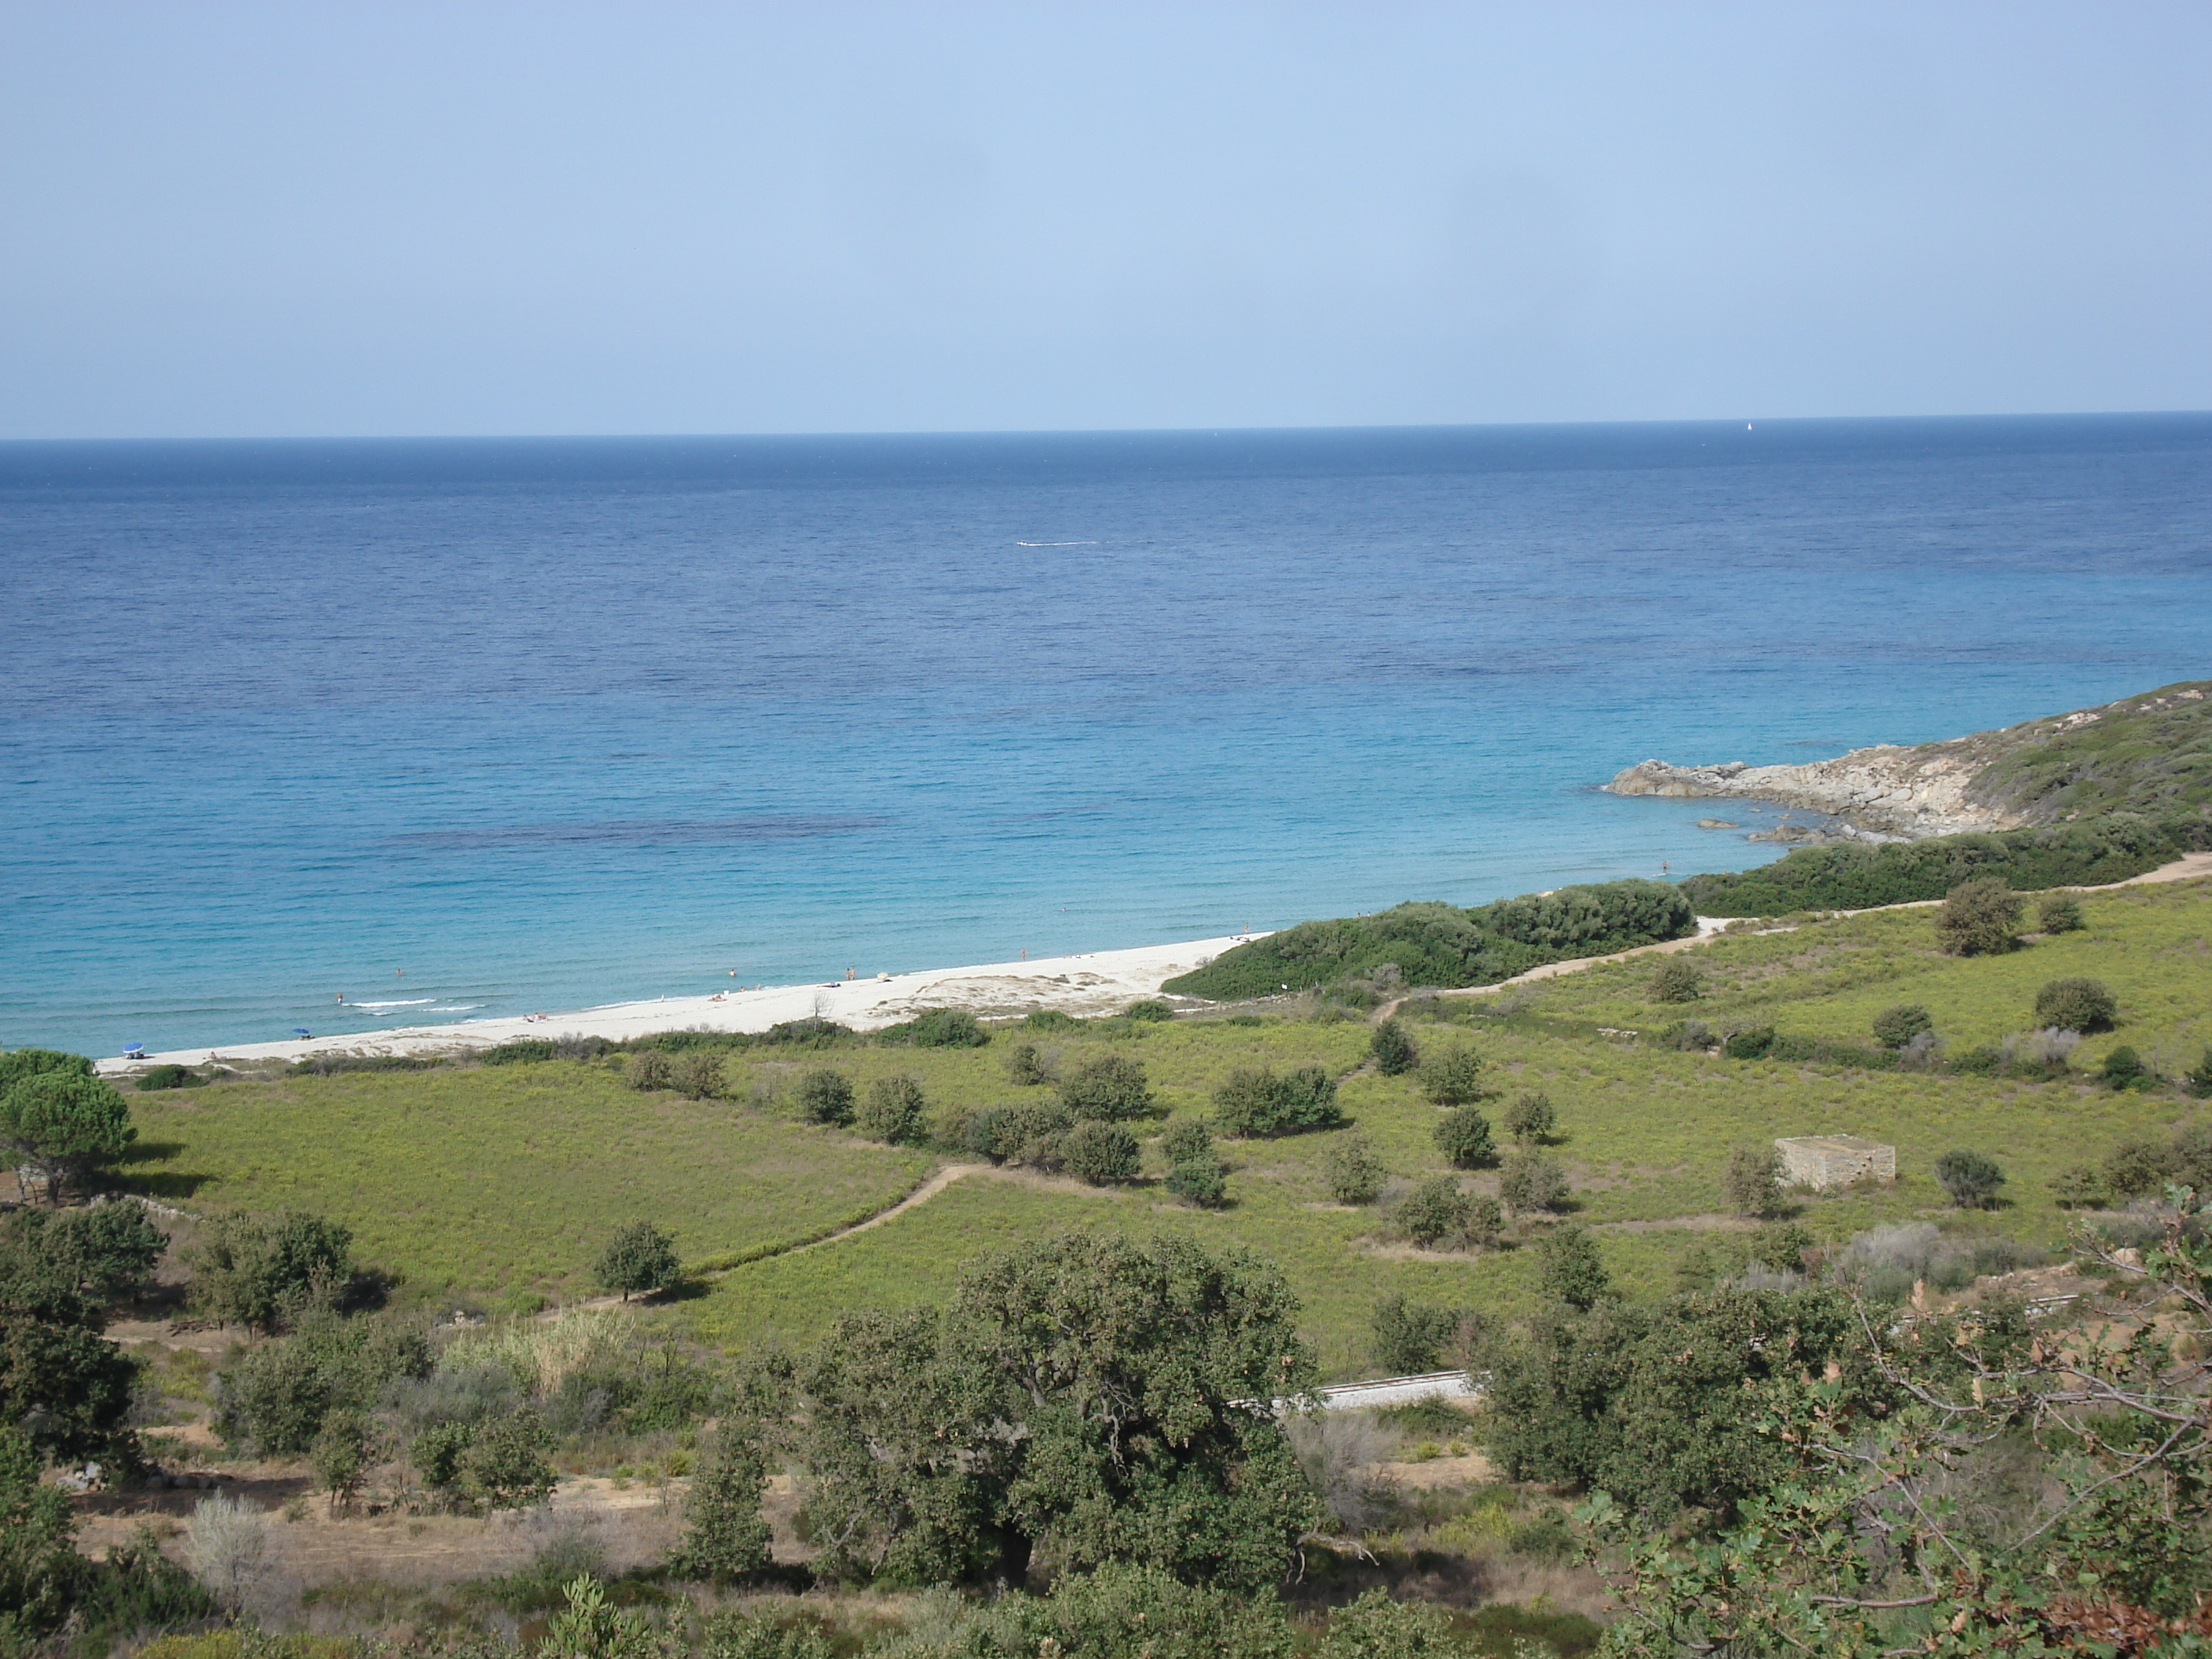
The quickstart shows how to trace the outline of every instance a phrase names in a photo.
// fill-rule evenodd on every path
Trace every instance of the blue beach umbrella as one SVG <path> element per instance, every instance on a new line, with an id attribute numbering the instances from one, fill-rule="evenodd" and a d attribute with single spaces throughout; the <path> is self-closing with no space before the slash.
<path id="1" fill-rule="evenodd" d="M 294 1028 L 294 1035 L 300 1037 L 310 1037 L 313 1034 L 305 1028 Z"/>
<path id="2" fill-rule="evenodd" d="M 144 1050 L 144 1044 L 137 1042 L 125 1044 L 123 1051 L 125 1057 L 135 1058 L 143 1056 Z"/>

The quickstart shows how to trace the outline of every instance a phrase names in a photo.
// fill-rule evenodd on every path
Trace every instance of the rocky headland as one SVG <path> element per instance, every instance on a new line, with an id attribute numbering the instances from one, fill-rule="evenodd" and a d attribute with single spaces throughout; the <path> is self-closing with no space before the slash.
<path id="1" fill-rule="evenodd" d="M 2117 810 L 2146 811 L 2197 804 L 2203 789 L 2208 732 L 2212 732 L 2212 681 L 2171 686 L 2102 706 L 1933 744 L 1863 747 L 1830 760 L 1793 765 L 1676 765 L 1652 758 L 1622 770 L 1604 787 L 1620 795 L 1753 799 L 1823 815 L 1832 825 L 1764 838 L 1888 841 L 2011 829 Z"/>

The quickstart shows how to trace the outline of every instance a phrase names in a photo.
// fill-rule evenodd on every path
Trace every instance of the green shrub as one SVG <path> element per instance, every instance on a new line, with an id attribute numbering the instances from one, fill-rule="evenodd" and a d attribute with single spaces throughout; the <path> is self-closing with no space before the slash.
<path id="1" fill-rule="evenodd" d="M 2005 953 L 2018 948 L 2022 902 L 2001 881 L 1990 877 L 1965 882 L 1951 890 L 1938 911 L 1935 925 L 1939 947 L 1946 955 L 1967 956 Z"/>
<path id="2" fill-rule="evenodd" d="M 206 1080 L 188 1066 L 176 1064 L 163 1064 L 150 1068 L 137 1079 L 136 1087 L 140 1092 L 149 1092 L 204 1086 Z"/>
<path id="3" fill-rule="evenodd" d="M 1471 1048 L 1457 1047 L 1431 1057 L 1420 1068 L 1420 1083 L 1425 1095 L 1431 1103 L 1442 1107 L 1462 1106 L 1488 1098 L 1495 1092 L 1485 1086 L 1480 1079 L 1486 1066 L 1480 1054 Z"/>
<path id="4" fill-rule="evenodd" d="M 860 1034 L 842 1024 L 814 1015 L 797 1020 L 779 1023 L 751 1038 L 752 1046 L 782 1047 L 817 1049 L 853 1045 L 860 1041 Z"/>
<path id="5" fill-rule="evenodd" d="M 859 1133 L 870 1139 L 894 1145 L 918 1143 L 927 1136 L 927 1104 L 921 1085 L 913 1077 L 901 1073 L 875 1080 L 856 1114 L 854 1126 Z"/>
<path id="6" fill-rule="evenodd" d="M 659 1091 L 672 1087 L 674 1075 L 674 1064 L 671 1056 L 656 1049 L 637 1052 L 631 1056 L 625 1066 L 624 1081 L 629 1088 L 641 1091 Z"/>
<path id="7" fill-rule="evenodd" d="M 2040 931 L 2048 936 L 2082 930 L 2086 925 L 2080 902 L 2075 895 L 2064 891 L 2045 895 L 2038 906 L 2038 916 Z"/>
<path id="8" fill-rule="evenodd" d="M 1919 1036 L 1932 1032 L 1934 1029 L 1932 1016 L 1924 1006 L 1915 1004 L 1899 1004 L 1886 1008 L 1875 1017 L 1871 1030 L 1876 1041 L 1882 1048 L 1893 1050 L 1904 1048 Z"/>
<path id="9" fill-rule="evenodd" d="M 1518 1141 L 1540 1142 L 1551 1137 L 1556 1127 L 1556 1111 L 1547 1095 L 1539 1092 L 1522 1092 L 1502 1111 L 1501 1123 L 1506 1133 Z"/>
<path id="10" fill-rule="evenodd" d="M 1133 1002 L 1123 1011 L 1122 1018 L 1140 1023 L 1154 1023 L 1171 1021 L 1174 1017 L 1173 1008 L 1166 1001 L 1158 999 L 1144 999 Z"/>
<path id="11" fill-rule="evenodd" d="M 1201 1207 L 1218 1207 L 1225 1200 L 1225 1169 L 1218 1155 L 1210 1149 L 1200 1155 L 1172 1164 L 1164 1182 L 1166 1189 L 1182 1200 Z"/>
<path id="12" fill-rule="evenodd" d="M 2153 1088 L 2159 1079 L 2142 1063 L 2136 1050 L 2131 1046 L 2121 1045 L 2114 1048 L 2106 1057 L 2100 1067 L 2100 1079 L 2106 1085 L 2118 1091 Z"/>
<path id="13" fill-rule="evenodd" d="M 1703 973 L 1697 964 L 1682 955 L 1668 955 L 1653 972 L 1648 982 L 1646 994 L 1650 1001 L 1661 1004 L 1680 1004 L 1700 1000 L 1703 995 Z"/>
<path id="14" fill-rule="evenodd" d="M 1376 1304 L 1370 1322 L 1373 1361 L 1385 1375 L 1418 1375 L 1438 1370 L 1447 1349 L 1459 1334 L 1462 1316 L 1457 1310 L 1443 1306 L 1409 1302 L 1402 1294 L 1392 1294 Z"/>
<path id="15" fill-rule="evenodd" d="M 1445 1245 L 1480 1245 L 1493 1243 L 1503 1228 L 1503 1218 L 1496 1201 L 1464 1194 L 1452 1177 L 1440 1176 L 1421 1183 L 1398 1205 L 1394 1218 L 1410 1241 L 1425 1249 Z"/>
<path id="16" fill-rule="evenodd" d="M 2087 1034 L 2110 1030 L 2118 1021 L 2117 1000 L 2108 988 L 2094 978 L 2069 977 L 2049 981 L 2039 990 L 2035 1001 L 2035 1015 L 2039 1025 Z"/>
<path id="17" fill-rule="evenodd" d="M 1469 1170 L 1488 1167 L 1498 1160 L 1491 1122 L 1478 1107 L 1471 1104 L 1453 1109 L 1438 1120 L 1432 1131 L 1435 1142 L 1446 1158 L 1455 1168 Z"/>
<path id="18" fill-rule="evenodd" d="M 1772 1214 L 1780 1204 L 1782 1165 L 1779 1152 L 1771 1145 L 1747 1145 L 1731 1148 L 1723 1172 L 1723 1188 L 1729 1206 L 1735 1213 L 1761 1218 Z"/>
<path id="19" fill-rule="evenodd" d="M 1117 1054 L 1095 1054 L 1080 1061 L 1058 1086 L 1062 1104 L 1076 1117 L 1117 1121 L 1146 1116 L 1152 1111 L 1155 1102 L 1141 1064 Z"/>
<path id="20" fill-rule="evenodd" d="M 1569 1197 L 1569 1184 L 1563 1166 L 1555 1159 L 1541 1153 L 1518 1148 L 1505 1158 L 1500 1173 L 1500 1196 L 1505 1204 L 1522 1215 L 1565 1209 Z"/>
<path id="21" fill-rule="evenodd" d="M 1741 1029 L 1729 1033 L 1723 1040 L 1723 1051 L 1729 1058 L 1743 1060 L 1753 1060 L 1766 1057 L 1775 1046 L 1777 1035 L 1772 1025 L 1759 1025 Z"/>
<path id="22" fill-rule="evenodd" d="M 669 1085 L 685 1097 L 695 1101 L 719 1097 L 724 1087 L 724 1064 L 721 1055 L 711 1051 L 701 1050 L 677 1055 L 671 1066 Z"/>
<path id="23" fill-rule="evenodd" d="M 516 1064 L 542 1063 L 558 1058 L 554 1041 L 545 1038 L 525 1038 L 511 1040 L 478 1051 L 472 1056 L 479 1064 L 495 1066 Z"/>
<path id="24" fill-rule="evenodd" d="M 988 1045 L 992 1038 L 973 1012 L 963 1008 L 942 1008 L 926 1011 L 909 1021 L 884 1028 L 876 1033 L 876 1041 L 885 1045 L 909 1044 L 925 1048 L 970 1048 Z"/>
<path id="25" fill-rule="evenodd" d="M 1023 1029 L 1042 1031 L 1063 1031 L 1080 1030 L 1083 1021 L 1062 1010 L 1046 1008 L 1030 1010 L 1021 1022 Z"/>
<path id="26" fill-rule="evenodd" d="M 1247 1138 L 1283 1135 L 1336 1127 L 1344 1121 L 1336 1103 L 1337 1085 L 1322 1067 L 1308 1066 L 1279 1079 L 1269 1069 L 1237 1068 L 1215 1093 L 1213 1103 L 1215 1120 L 1227 1134 Z"/>
<path id="27" fill-rule="evenodd" d="M 1121 1123 L 1099 1119 L 1081 1120 L 1066 1132 L 1060 1152 L 1066 1170 L 1091 1185 L 1107 1185 L 1133 1181 L 1139 1171 L 1141 1154 L 1135 1136 Z"/>
<path id="28" fill-rule="evenodd" d="M 1995 1204 L 1998 1189 L 2006 1181 L 2001 1167 L 1986 1155 L 1973 1150 L 1954 1150 L 1940 1156 L 1935 1165 L 1936 1178 L 1958 1208 L 1989 1208 Z"/>
<path id="29" fill-rule="evenodd" d="M 2195 1098 L 2212 1097 L 2212 1046 L 2208 1044 L 2196 1066 L 2185 1073 L 2183 1079 L 2188 1093 Z"/>
<path id="30" fill-rule="evenodd" d="M 1322 1178 L 1334 1200 L 1340 1204 L 1358 1206 L 1373 1202 L 1381 1193 L 1388 1173 L 1364 1137 L 1355 1133 L 1342 1137 L 1326 1150 L 1322 1158 Z"/>
<path id="31" fill-rule="evenodd" d="M 1051 1082 L 1051 1076 L 1035 1043 L 1023 1042 L 1014 1046 L 1006 1056 L 1006 1069 L 1010 1080 L 1020 1086 L 1036 1086 Z"/>
<path id="32" fill-rule="evenodd" d="M 1018 1105 L 988 1109 L 969 1117 L 965 1142 L 969 1150 L 998 1161 L 1044 1170 L 1059 1169 L 1063 1139 L 1077 1121 L 1065 1108 L 1051 1101 L 1036 1101 Z"/>
<path id="33" fill-rule="evenodd" d="M 854 1114 L 854 1091 L 849 1080 L 834 1070 L 821 1068 L 808 1072 L 801 1079 L 797 1092 L 798 1110 L 804 1121 L 842 1127 L 851 1122 Z"/>
<path id="34" fill-rule="evenodd" d="M 1185 1114 L 1173 1117 L 1161 1139 L 1163 1154 L 1170 1164 L 1184 1163 L 1212 1154 L 1214 1149 L 1210 1125 L 1204 1116 Z"/>
<path id="35" fill-rule="evenodd" d="M 1401 1076 L 1413 1070 L 1420 1061 L 1419 1048 L 1401 1021 L 1395 1018 L 1384 1020 L 1376 1027 L 1370 1040 L 1370 1054 L 1377 1072 L 1385 1076 Z"/>
<path id="36" fill-rule="evenodd" d="M 1547 1299 L 1586 1310 L 1608 1294 L 1611 1285 L 1595 1239 L 1580 1226 L 1570 1224 L 1556 1227 L 1539 1240 L 1536 1248 L 1540 1286 Z"/>
<path id="37" fill-rule="evenodd" d="M 310 1308 L 335 1306 L 345 1294 L 354 1273 L 350 1229 L 321 1216 L 288 1210 L 274 1216 L 227 1215 L 210 1221 L 202 1243 L 184 1254 L 194 1271 L 192 1297 L 198 1309 L 221 1321 L 233 1321 L 267 1333 Z"/>
<path id="38" fill-rule="evenodd" d="M 2046 1184 L 2055 1200 L 2063 1208 L 2097 1207 L 2105 1198 L 2105 1183 L 2100 1173 L 2093 1165 L 2075 1164 L 2066 1167 L 2051 1176 Z"/>

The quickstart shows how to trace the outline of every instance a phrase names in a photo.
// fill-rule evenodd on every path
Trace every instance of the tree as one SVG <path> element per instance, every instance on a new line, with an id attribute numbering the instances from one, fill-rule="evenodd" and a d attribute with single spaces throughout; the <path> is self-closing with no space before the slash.
<path id="1" fill-rule="evenodd" d="M 1432 1132 L 1436 1145 L 1455 1168 L 1471 1170 L 1486 1167 L 1498 1160 L 1490 1121 L 1476 1105 L 1467 1104 L 1450 1110 L 1437 1121 Z"/>
<path id="2" fill-rule="evenodd" d="M 238 1351 L 217 1376 L 216 1430 L 229 1445 L 268 1457 L 309 1455 L 332 1415 L 368 1413 L 395 1382 L 420 1380 L 431 1375 L 435 1358 L 424 1332 L 410 1321 L 388 1316 L 345 1318 L 326 1309 L 307 1312 L 289 1335 Z"/>
<path id="3" fill-rule="evenodd" d="M 1066 1170 L 1091 1185 L 1101 1186 L 1134 1181 L 1140 1167 L 1140 1148 L 1133 1133 L 1121 1123 L 1093 1119 L 1078 1121 L 1066 1134 L 1060 1153 Z"/>
<path id="4" fill-rule="evenodd" d="M 1936 1178 L 1958 1208 L 1990 1208 L 1995 1205 L 1998 1188 L 2006 1182 L 2002 1168 L 1986 1155 L 1973 1150 L 1954 1150 L 1940 1156 L 1935 1164 Z"/>
<path id="5" fill-rule="evenodd" d="M 548 1499 L 559 1478 L 544 1455 L 544 1431 L 535 1411 L 522 1406 L 478 1424 L 461 1461 L 461 1486 L 468 1499 L 490 1510 L 528 1508 Z"/>
<path id="6" fill-rule="evenodd" d="M 1410 1302 L 1401 1294 L 1394 1294 L 1377 1303 L 1370 1321 L 1374 1363 L 1388 1375 L 1411 1375 L 1435 1371 L 1441 1364 L 1446 1348 L 1459 1334 L 1463 1317 L 1455 1309 Z"/>
<path id="7" fill-rule="evenodd" d="M 769 1471 L 757 1431 L 744 1423 L 725 1420 L 711 1441 L 694 1475 L 684 1507 L 688 1528 L 670 1565 L 685 1577 L 726 1584 L 771 1565 L 769 1528 L 761 1510 Z"/>
<path id="8" fill-rule="evenodd" d="M 46 1056 L 51 1051 L 20 1050 L 7 1056 L 15 1075 L 0 1094 L 0 1142 L 46 1184 L 49 1201 L 58 1206 L 67 1190 L 82 1190 L 95 1170 L 119 1157 L 136 1138 L 125 1099 L 114 1087 L 92 1074 L 89 1062 L 77 1056 L 54 1057 L 76 1065 L 21 1063 L 22 1054 Z"/>
<path id="9" fill-rule="evenodd" d="M 1186 1162 L 1211 1154 L 1214 1150 L 1210 1125 L 1205 1117 L 1194 1115 L 1181 1115 L 1171 1120 L 1161 1139 L 1162 1152 L 1170 1165 Z"/>
<path id="10" fill-rule="evenodd" d="M 1485 1065 L 1479 1053 L 1469 1048 L 1455 1048 L 1432 1058 L 1421 1067 L 1422 1087 L 1431 1103 L 1443 1108 L 1471 1104 L 1489 1097 L 1494 1092 L 1485 1087 L 1480 1079 Z"/>
<path id="11" fill-rule="evenodd" d="M 1019 1583 L 1039 1545 L 1074 1573 L 1119 1561 L 1253 1593 L 1279 1580 L 1320 1512 L 1279 1422 L 1247 1402 L 1298 1395 L 1314 1383 L 1313 1361 L 1296 1334 L 1297 1304 L 1275 1271 L 1242 1252 L 1212 1253 L 1186 1239 L 1129 1240 L 1070 1235 L 969 1264 L 949 1310 L 848 1316 L 799 1368 L 799 1459 L 807 1470 L 818 1571 L 891 1583 L 929 1583 L 1000 1577 Z"/>
<path id="12" fill-rule="evenodd" d="M 1102 1053 L 1079 1062 L 1058 1086 L 1061 1103 L 1075 1117 L 1122 1121 L 1149 1115 L 1155 1102 L 1141 1065 L 1120 1054 Z"/>
<path id="13" fill-rule="evenodd" d="M 1872 1021 L 1872 1032 L 1877 1042 L 1883 1048 L 1893 1050 L 1904 1049 L 1916 1038 L 1934 1030 L 1932 1017 L 1925 1006 L 1915 1004 L 1901 1004 L 1885 1008 Z"/>
<path id="14" fill-rule="evenodd" d="M 1336 1103 L 1337 1085 L 1321 1066 L 1306 1066 L 1279 1079 L 1269 1069 L 1237 1068 L 1214 1094 L 1214 1115 L 1227 1133 L 1249 1138 L 1279 1135 L 1337 1127 L 1344 1121 Z"/>
<path id="15" fill-rule="evenodd" d="M 927 1135 L 926 1102 L 920 1085 L 913 1077 L 902 1073 L 878 1079 L 872 1085 L 855 1117 L 855 1128 L 867 1138 L 895 1145 L 917 1143 Z"/>
<path id="16" fill-rule="evenodd" d="M 2083 929 L 2086 924 L 2077 896 L 2070 892 L 2058 892 L 2047 895 L 2040 901 L 2039 907 L 2039 921 L 2041 932 L 2048 936 Z"/>
<path id="17" fill-rule="evenodd" d="M 1647 983 L 1647 997 L 1656 1004 L 1681 1004 L 1700 1000 L 1703 995 L 1703 973 L 1695 963 L 1679 954 L 1668 954 L 1655 970 Z"/>
<path id="18" fill-rule="evenodd" d="M 1555 1228 L 1538 1242 L 1537 1249 L 1540 1284 L 1547 1297 L 1577 1310 L 1588 1310 L 1609 1292 L 1609 1279 L 1594 1237 L 1580 1226 L 1570 1224 Z"/>
<path id="19" fill-rule="evenodd" d="M 1566 1207 L 1570 1190 L 1565 1171 L 1556 1159 L 1540 1152 L 1520 1147 L 1506 1156 L 1500 1172 L 1500 1198 L 1517 1213 L 1532 1214 L 1540 1212 L 1556 1212 Z"/>
<path id="20" fill-rule="evenodd" d="M 1502 1114 L 1502 1126 L 1515 1139 L 1526 1142 L 1546 1141 L 1556 1129 L 1556 1111 L 1547 1095 L 1541 1092 L 1524 1092 L 1516 1096 Z"/>
<path id="21" fill-rule="evenodd" d="M 2130 1045 L 2118 1045 L 2108 1053 L 2100 1068 L 2100 1079 L 2108 1086 L 2117 1091 L 2151 1088 L 2157 1083 L 2156 1074 L 2144 1066 L 2136 1050 Z"/>
<path id="22" fill-rule="evenodd" d="M 1778 1150 L 1771 1146 L 1741 1145 L 1731 1148 L 1723 1175 L 1723 1188 L 1729 1206 L 1737 1214 L 1762 1218 L 1773 1214 L 1780 1204 L 1782 1162 Z"/>
<path id="23" fill-rule="evenodd" d="M 310 1461 L 328 1496 L 330 1512 L 334 1516 L 348 1511 L 374 1461 L 373 1425 L 362 1413 L 351 1410 L 327 1413 L 310 1449 Z"/>
<path id="24" fill-rule="evenodd" d="M 626 1303 L 632 1293 L 653 1294 L 676 1283 L 681 1273 L 672 1237 L 643 1218 L 619 1226 L 596 1263 L 595 1278 L 603 1289 L 619 1292 Z"/>
<path id="25" fill-rule="evenodd" d="M 1981 877 L 1954 886 L 1938 911 L 1935 927 L 1940 950 L 1948 954 L 1961 956 L 2007 953 L 2019 947 L 2018 932 L 2024 902 L 1999 879 Z"/>
<path id="26" fill-rule="evenodd" d="M 1171 1165 L 1163 1183 L 1166 1189 L 1185 1201 L 1202 1208 L 1218 1208 L 1225 1200 L 1226 1169 L 1218 1154 L 1210 1149 L 1204 1154 Z"/>
<path id="27" fill-rule="evenodd" d="M 0 1427 L 0 1630 L 19 1640 L 22 1632 L 45 1632 L 58 1627 L 75 1605 L 92 1568 L 74 1549 L 74 1521 L 63 1490 L 40 1483 L 40 1460 L 32 1443 L 11 1422 Z"/>
<path id="28" fill-rule="evenodd" d="M 1486 1244 L 1494 1242 L 1504 1223 L 1496 1201 L 1464 1194 L 1453 1178 L 1443 1176 L 1421 1183 L 1398 1205 L 1395 1218 L 1409 1239 L 1423 1249 L 1443 1245 Z"/>
<path id="29" fill-rule="evenodd" d="M 2036 1020 L 2040 1026 L 2075 1031 L 2087 1035 L 2112 1029 L 2118 1018 L 2116 997 L 2102 982 L 2091 978 L 2069 977 L 2047 981 L 2039 991 L 2034 1003 Z"/>
<path id="30" fill-rule="evenodd" d="M 1360 1205 L 1371 1203 L 1381 1194 L 1388 1172 L 1364 1138 L 1356 1133 L 1341 1137 L 1324 1152 L 1322 1161 L 1322 1176 L 1333 1199 L 1340 1205 Z"/>
<path id="31" fill-rule="evenodd" d="M 1389 1078 L 1404 1075 L 1414 1070 L 1420 1060 L 1419 1048 L 1401 1021 L 1394 1018 L 1383 1020 L 1375 1028 L 1370 1042 L 1370 1054 L 1377 1072 Z"/>
<path id="32" fill-rule="evenodd" d="M 626 1064 L 623 1079 L 628 1087 L 640 1091 L 653 1092 L 672 1088 L 673 1081 L 673 1062 L 671 1055 L 656 1049 L 647 1049 L 634 1054 Z"/>
<path id="33" fill-rule="evenodd" d="M 853 1121 L 854 1094 L 851 1083 L 839 1073 L 824 1067 L 808 1072 L 801 1079 L 797 1092 L 798 1109 L 804 1121 L 836 1126 L 846 1125 Z"/>
<path id="34" fill-rule="evenodd" d="M 154 1226 L 142 1206 L 131 1201 L 61 1212 L 25 1210 L 10 1218 L 27 1249 L 65 1274 L 93 1306 L 104 1306 L 132 1299 L 149 1285 L 155 1264 L 167 1247 L 167 1237 Z"/>
<path id="35" fill-rule="evenodd" d="M 193 1297 L 199 1307 L 220 1321 L 239 1322 L 268 1334 L 310 1307 L 336 1305 L 355 1274 L 349 1228 L 316 1214 L 287 1210 L 274 1216 L 228 1215 L 211 1222 L 205 1242 L 185 1255 L 194 1269 Z"/>

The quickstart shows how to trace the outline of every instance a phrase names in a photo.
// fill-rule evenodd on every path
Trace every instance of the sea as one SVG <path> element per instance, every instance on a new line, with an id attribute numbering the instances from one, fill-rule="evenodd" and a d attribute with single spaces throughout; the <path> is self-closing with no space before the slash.
<path id="1" fill-rule="evenodd" d="M 1752 866 L 1783 849 L 1743 838 L 1772 815 L 1729 804 L 1613 799 L 1597 786 L 1638 760 L 1801 762 L 1865 744 L 1941 738 L 2212 674 L 2212 415 L 996 435 L 0 444 L 1 1041 L 106 1055 L 549 1012 L 628 1000 L 1203 938 L 1432 898 L 1468 903 L 1573 883 Z"/>

